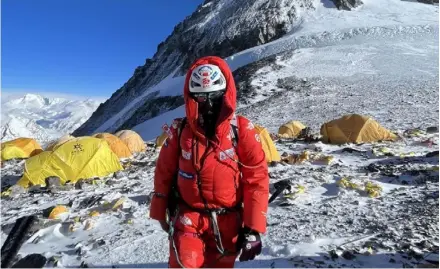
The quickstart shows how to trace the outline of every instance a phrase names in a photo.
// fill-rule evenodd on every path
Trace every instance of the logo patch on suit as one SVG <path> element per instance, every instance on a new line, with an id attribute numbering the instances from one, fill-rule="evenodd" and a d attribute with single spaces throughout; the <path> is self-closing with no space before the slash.
<path id="1" fill-rule="evenodd" d="M 188 152 L 182 149 L 182 157 L 187 160 L 190 160 L 191 158 L 191 152 Z"/>
<path id="2" fill-rule="evenodd" d="M 179 170 L 179 175 L 184 178 L 187 179 L 193 179 L 194 177 L 194 175 L 190 173 L 182 171 L 183 170 Z"/>
<path id="3" fill-rule="evenodd" d="M 219 159 L 222 161 L 226 160 L 228 157 L 233 158 L 235 153 L 235 152 L 234 148 L 231 148 L 226 150 L 223 152 L 222 150 L 219 154 Z"/>
<path id="4" fill-rule="evenodd" d="M 186 216 L 182 216 L 180 217 L 180 221 L 183 225 L 187 226 L 191 226 L 192 224 L 192 223 L 191 219 Z"/>
<path id="5" fill-rule="evenodd" d="M 251 122 L 249 122 L 247 128 L 247 129 L 251 130 L 254 129 L 254 124 Z"/>

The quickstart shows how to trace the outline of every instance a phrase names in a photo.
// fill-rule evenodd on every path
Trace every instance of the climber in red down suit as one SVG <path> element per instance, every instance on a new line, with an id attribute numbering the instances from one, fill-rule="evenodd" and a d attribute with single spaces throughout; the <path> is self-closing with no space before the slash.
<path id="1" fill-rule="evenodd" d="M 163 229 L 170 234 L 170 250 L 169 267 L 184 267 L 188 268 L 209 267 L 233 268 L 236 257 L 241 253 L 240 261 L 252 260 L 261 253 L 262 245 L 259 233 L 265 233 L 269 191 L 268 180 L 268 170 L 259 136 L 256 132 L 252 123 L 244 117 L 235 115 L 236 103 L 236 88 L 232 73 L 226 62 L 219 57 L 209 56 L 197 60 L 191 67 L 187 74 L 184 87 L 186 118 L 174 120 L 172 126 L 164 128 L 168 135 L 159 155 L 155 171 L 153 196 L 151 204 L 150 217 L 159 221 Z M 172 213 L 167 219 L 167 211 Z M 174 203 L 178 206 L 172 209 Z"/>

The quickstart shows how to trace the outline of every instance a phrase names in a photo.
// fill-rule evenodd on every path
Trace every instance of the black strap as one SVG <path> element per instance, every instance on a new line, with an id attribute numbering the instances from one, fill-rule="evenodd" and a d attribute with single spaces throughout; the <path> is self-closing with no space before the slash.
<path id="1" fill-rule="evenodd" d="M 173 180 L 173 186 L 171 187 L 175 188 L 175 191 L 178 196 L 177 197 L 181 196 L 179 195 L 178 194 L 177 183 L 178 173 L 180 168 L 179 167 L 179 163 L 181 152 L 181 136 L 183 132 L 183 130 L 187 122 L 187 118 L 185 117 L 183 118 L 182 119 L 180 125 L 178 129 L 178 141 L 177 139 L 178 147 L 177 157 L 178 167 L 176 173 L 176 175 Z"/>
<path id="2" fill-rule="evenodd" d="M 170 193 L 168 195 L 168 206 L 167 206 L 170 216 L 174 216 L 177 212 L 177 205 L 181 199 L 180 194 L 178 190 L 177 182 L 179 170 L 179 167 L 173 176 Z M 177 143 L 178 143 L 177 161 L 179 162 L 179 160 L 181 153 L 181 136 L 183 129 L 186 124 L 186 117 L 182 119 L 180 125 L 178 129 Z"/>
<path id="3" fill-rule="evenodd" d="M 178 166 L 175 177 L 174 176 L 173 181 L 172 188 L 174 188 L 176 193 L 174 194 L 178 194 L 177 185 L 177 181 L 179 169 L 179 161 L 181 153 L 181 137 L 182 133 L 187 121 L 187 118 L 185 117 L 183 118 L 182 119 L 180 125 L 178 129 L 178 134 L 177 141 L 178 145 L 177 158 Z M 180 195 L 176 196 L 179 197 Z"/>
<path id="4" fill-rule="evenodd" d="M 239 138 L 238 133 L 238 126 L 234 125 L 231 124 L 231 128 L 233 135 L 233 137 L 231 138 L 234 148 L 237 148 L 238 146 L 238 142 Z"/>
<path id="5" fill-rule="evenodd" d="M 187 120 L 187 118 L 186 117 L 182 118 L 178 131 L 178 146 L 179 152 L 181 148 L 180 143 L 181 135 L 184 128 L 186 124 Z"/>
<path id="6" fill-rule="evenodd" d="M 228 207 L 209 209 L 199 208 L 195 208 L 187 204 L 183 199 L 179 199 L 179 203 L 180 201 L 184 207 L 185 207 L 201 214 L 211 214 L 211 212 L 215 212 L 218 215 L 223 215 L 235 212 L 240 212 L 240 211 L 243 207 L 242 208 L 242 203 L 238 203 L 233 207 Z"/>

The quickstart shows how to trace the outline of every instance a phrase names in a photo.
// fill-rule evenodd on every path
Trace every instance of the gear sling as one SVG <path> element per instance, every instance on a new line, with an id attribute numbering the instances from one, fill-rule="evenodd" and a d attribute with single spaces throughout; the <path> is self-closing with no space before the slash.
<path id="1" fill-rule="evenodd" d="M 221 255 L 219 259 L 224 256 L 231 255 L 228 251 L 224 249 L 221 238 L 219 227 L 217 221 L 217 215 L 224 214 L 231 212 L 236 212 L 242 208 L 242 203 L 240 202 L 234 207 L 230 208 L 210 209 L 207 208 L 203 209 L 197 209 L 190 206 L 181 198 L 177 185 L 178 171 L 176 171 L 176 175 L 174 176 L 168 200 L 167 213 L 167 221 L 169 225 L 169 239 L 176 256 L 176 260 L 183 269 L 184 267 L 180 260 L 174 240 L 174 226 L 179 212 L 179 208 L 178 204 L 181 203 L 193 210 L 203 214 L 209 214 L 211 221 L 217 249 Z M 238 129 L 236 116 L 234 116 L 230 123 L 231 129 L 230 134 L 232 143 L 235 149 L 238 145 Z M 178 129 L 178 151 L 180 155 L 181 149 L 180 141 L 182 132 L 186 124 L 187 118 L 183 117 L 180 126 Z M 200 177 L 198 177 L 198 183 L 200 188 L 201 181 Z"/>

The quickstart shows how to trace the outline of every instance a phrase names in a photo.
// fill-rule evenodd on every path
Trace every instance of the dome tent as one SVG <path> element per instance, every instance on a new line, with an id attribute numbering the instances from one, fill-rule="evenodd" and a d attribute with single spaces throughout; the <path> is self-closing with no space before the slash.
<path id="1" fill-rule="evenodd" d="M 376 142 L 382 140 L 393 140 L 397 139 L 397 136 L 382 126 L 372 118 L 356 114 L 349 114 L 337 119 L 333 120 L 322 125 L 320 132 L 322 136 L 322 141 L 325 143 L 335 144 L 354 143 Z"/>
<path id="2" fill-rule="evenodd" d="M 259 135 L 264 152 L 266 157 L 266 162 L 270 162 L 274 161 L 279 162 L 281 159 L 280 155 L 276 148 L 274 143 L 270 136 L 270 135 L 266 128 L 263 127 L 258 125 L 254 125 L 254 127 L 256 131 Z"/>
<path id="3" fill-rule="evenodd" d="M 127 146 L 132 153 L 142 152 L 146 150 L 145 144 L 143 140 L 139 134 L 134 131 L 130 130 L 121 130 L 116 133 L 115 136 L 119 137 Z"/>
<path id="4" fill-rule="evenodd" d="M 36 155 L 44 151 L 43 150 L 36 140 L 31 138 L 18 138 L 13 140 L 1 143 L 1 160 L 3 161 L 18 158 L 28 158 Z"/>
<path id="5" fill-rule="evenodd" d="M 53 150 L 60 145 L 70 140 L 76 138 L 68 134 L 61 137 L 60 138 L 53 141 L 47 146 L 45 150 L 47 151 L 51 151 Z"/>
<path id="6" fill-rule="evenodd" d="M 25 161 L 24 174 L 17 184 L 25 188 L 31 185 L 37 185 L 46 186 L 45 178 L 55 176 L 59 177 L 62 184 L 64 184 L 68 181 L 74 183 L 83 178 L 88 178 L 106 176 L 109 174 L 123 169 L 118 158 L 111 150 L 107 143 L 101 139 L 90 137 L 79 137 L 66 142 L 58 147 L 53 151 L 46 151 Z"/>
<path id="7" fill-rule="evenodd" d="M 298 121 L 289 121 L 291 122 L 286 123 L 279 127 L 278 134 L 280 137 L 285 138 L 294 138 L 298 137 L 302 130 L 306 128 L 307 127 L 300 122 Z"/>
<path id="8" fill-rule="evenodd" d="M 94 137 L 105 140 L 108 144 L 113 152 L 120 158 L 128 158 L 132 156 L 132 153 L 126 144 L 118 137 L 109 133 L 99 133 L 92 136 Z"/>

